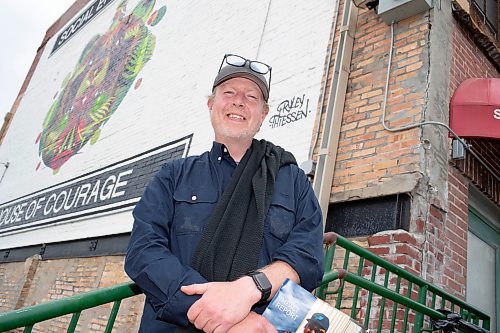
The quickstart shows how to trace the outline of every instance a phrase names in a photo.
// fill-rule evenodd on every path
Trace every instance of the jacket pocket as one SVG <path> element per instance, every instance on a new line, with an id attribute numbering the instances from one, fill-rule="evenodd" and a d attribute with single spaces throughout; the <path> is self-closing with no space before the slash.
<path id="1" fill-rule="evenodd" d="M 173 195 L 175 211 L 173 229 L 174 234 L 178 235 L 201 232 L 213 210 L 218 199 L 218 194 L 214 189 L 202 188 L 197 188 L 182 186 L 176 189 Z"/>
<path id="2" fill-rule="evenodd" d="M 286 241 L 295 223 L 295 204 L 292 198 L 288 194 L 278 192 L 274 194 L 269 209 L 266 220 L 266 228 L 271 236 L 277 239 L 282 243 Z"/>

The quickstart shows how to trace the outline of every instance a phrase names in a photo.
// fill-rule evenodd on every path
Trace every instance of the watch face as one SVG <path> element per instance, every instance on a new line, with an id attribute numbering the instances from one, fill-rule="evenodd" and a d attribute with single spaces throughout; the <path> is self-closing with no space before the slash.
<path id="1" fill-rule="evenodd" d="M 258 288 L 262 295 L 260 301 L 256 304 L 261 304 L 265 302 L 269 299 L 271 293 L 272 287 L 272 286 L 266 275 L 262 272 L 256 271 L 254 271 L 247 274 L 247 275 L 251 276 L 257 288 Z"/>
<path id="2" fill-rule="evenodd" d="M 259 272 L 253 276 L 256 283 L 261 291 L 266 291 L 271 289 L 272 287 L 268 279 L 263 272 Z"/>

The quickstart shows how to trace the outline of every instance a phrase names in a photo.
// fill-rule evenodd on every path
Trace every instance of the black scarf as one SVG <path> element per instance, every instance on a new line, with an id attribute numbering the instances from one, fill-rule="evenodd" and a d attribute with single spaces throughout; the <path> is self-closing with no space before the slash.
<path id="1" fill-rule="evenodd" d="M 199 273 L 209 281 L 232 281 L 257 268 L 263 239 L 264 221 L 273 195 L 275 179 L 280 167 L 289 164 L 297 164 L 293 155 L 282 148 L 264 140 L 258 141 L 254 139 L 250 147 L 236 168 L 228 185 L 214 209 L 204 229 L 201 239 L 193 256 L 192 265 Z"/>

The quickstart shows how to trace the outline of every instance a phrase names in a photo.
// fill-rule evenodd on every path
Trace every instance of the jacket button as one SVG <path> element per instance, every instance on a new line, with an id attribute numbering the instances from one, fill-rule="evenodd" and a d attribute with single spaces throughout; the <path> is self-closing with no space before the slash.
<path id="1" fill-rule="evenodd" d="M 190 198 L 194 201 L 197 200 L 197 196 L 195 195 L 194 195 Z"/>

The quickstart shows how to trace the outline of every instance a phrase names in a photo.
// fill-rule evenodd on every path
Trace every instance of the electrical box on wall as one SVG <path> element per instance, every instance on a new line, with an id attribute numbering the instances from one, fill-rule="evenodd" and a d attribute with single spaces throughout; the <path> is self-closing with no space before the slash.
<path id="1" fill-rule="evenodd" d="M 383 19 L 387 24 L 395 23 L 402 20 L 432 8 L 432 0 L 379 0 L 377 12 Z"/>

